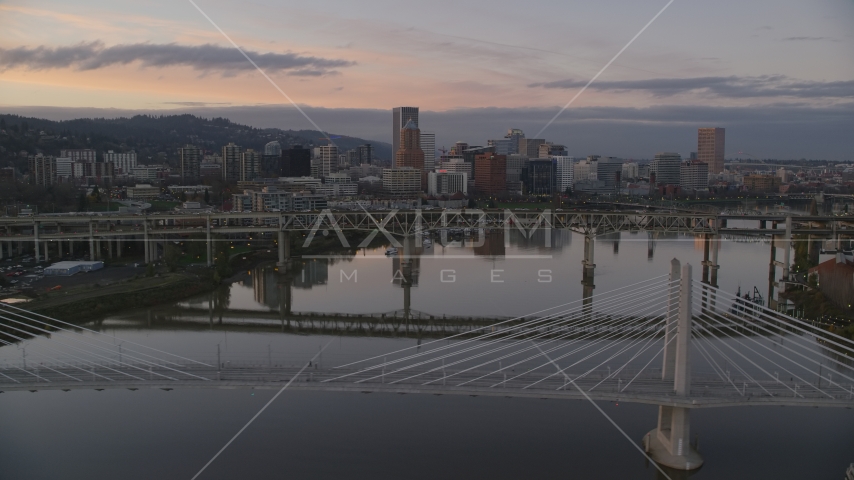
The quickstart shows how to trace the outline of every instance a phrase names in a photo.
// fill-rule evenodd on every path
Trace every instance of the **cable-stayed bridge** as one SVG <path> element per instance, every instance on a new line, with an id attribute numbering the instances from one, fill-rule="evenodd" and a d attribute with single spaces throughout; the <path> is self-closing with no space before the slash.
<path id="1" fill-rule="evenodd" d="M 229 388 L 241 387 L 415 394 L 496 396 L 633 402 L 660 405 L 659 424 L 643 441 L 647 451 L 658 463 L 685 470 L 698 467 L 703 459 L 689 446 L 690 409 L 735 406 L 771 406 L 854 407 L 854 342 L 792 317 L 755 304 L 701 282 L 693 281 L 691 267 L 674 260 L 669 274 L 522 317 L 472 329 L 440 339 L 352 361 L 324 361 L 322 353 L 307 364 L 272 355 L 269 350 L 237 363 L 216 357 L 198 358 L 176 352 L 167 352 L 124 340 L 119 344 L 110 336 L 8 305 L 0 306 L 0 343 L 21 348 L 21 359 L 0 365 L 0 391 L 34 391 L 50 389 Z M 35 337 L 49 337 L 38 342 L 29 341 Z"/>

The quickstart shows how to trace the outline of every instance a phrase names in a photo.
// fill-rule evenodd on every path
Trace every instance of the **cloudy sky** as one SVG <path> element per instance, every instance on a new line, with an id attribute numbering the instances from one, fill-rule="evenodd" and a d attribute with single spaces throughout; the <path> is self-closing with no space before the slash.
<path id="1" fill-rule="evenodd" d="M 507 128 L 519 127 L 534 136 L 668 1 L 607 0 L 455 1 L 406 2 L 381 0 L 297 2 L 196 0 L 197 5 L 261 67 L 277 85 L 327 131 L 391 141 L 390 107 L 413 104 L 423 110 L 422 129 L 436 131 L 439 145 L 461 140 L 476 144 L 502 135 Z M 751 154 L 760 157 L 854 159 L 854 2 L 846 0 L 753 0 L 675 0 L 623 54 L 542 135 L 567 145 L 576 156 L 594 153 L 644 158 L 662 150 L 686 152 L 696 149 L 697 126 L 726 126 L 728 155 Z M 116 115 L 134 111 L 167 110 L 226 115 L 256 125 L 299 129 L 312 127 L 188 0 L 117 2 L 113 0 L 45 1 L 8 0 L 0 2 L 0 104 L 4 111 L 62 118 L 84 115 Z"/>

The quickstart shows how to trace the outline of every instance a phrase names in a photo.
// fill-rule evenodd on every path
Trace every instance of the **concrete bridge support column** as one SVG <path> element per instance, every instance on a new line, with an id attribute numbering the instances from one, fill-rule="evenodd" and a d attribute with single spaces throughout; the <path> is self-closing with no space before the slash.
<path id="1" fill-rule="evenodd" d="M 213 264 L 212 240 L 211 233 L 211 220 L 209 215 L 206 219 L 206 265 L 210 268 Z"/>
<path id="2" fill-rule="evenodd" d="M 90 261 L 94 261 L 96 257 L 95 245 L 94 232 L 94 227 L 91 221 L 89 224 L 89 255 Z"/>
<path id="3" fill-rule="evenodd" d="M 123 244 L 122 246 L 123 241 L 123 237 L 121 236 L 116 239 L 116 245 L 117 257 L 120 258 L 122 257 L 122 252 Z"/>
<path id="4" fill-rule="evenodd" d="M 783 271 L 783 283 L 781 286 L 781 292 L 786 291 L 786 284 L 789 280 L 791 263 L 792 235 L 792 231 L 793 227 L 792 222 L 792 216 L 786 217 L 785 228 Z"/>
<path id="5" fill-rule="evenodd" d="M 23 253 L 23 243 L 19 241 L 18 244 L 18 256 L 21 256 Z"/>
<path id="6" fill-rule="evenodd" d="M 108 237 L 105 240 L 107 244 L 108 256 L 109 260 L 113 258 L 113 243 L 112 239 Z"/>
<path id="7" fill-rule="evenodd" d="M 281 268 L 287 268 L 290 261 L 290 239 L 288 233 L 280 230 L 278 233 L 278 246 L 278 261 L 277 265 Z"/>
<path id="8" fill-rule="evenodd" d="M 777 301 L 775 297 L 776 275 L 776 248 L 778 236 L 772 234 L 771 239 L 770 254 L 769 271 L 769 275 L 768 279 L 769 283 L 768 292 L 768 309 L 777 310 Z"/>
<path id="9" fill-rule="evenodd" d="M 148 230 L 148 221 L 143 221 L 144 229 L 143 241 L 144 247 L 144 263 L 149 263 L 151 258 L 150 251 L 150 246 Z"/>
<path id="10" fill-rule="evenodd" d="M 62 242 L 61 240 L 57 242 L 58 257 L 60 261 L 61 260 L 63 256 L 62 246 Z"/>
<path id="11" fill-rule="evenodd" d="M 49 261 L 49 241 L 45 241 L 43 242 L 44 248 L 44 261 L 47 262 Z"/>
<path id="12" fill-rule="evenodd" d="M 689 409 L 681 407 L 659 406 L 658 426 L 648 433 L 643 440 L 644 449 L 655 462 L 671 468 L 685 471 L 699 468 L 703 463 L 702 457 L 690 444 L 690 426 Z M 674 394 L 681 397 L 689 396 L 691 388 L 690 373 L 690 345 L 692 322 L 692 269 L 690 264 L 685 264 L 679 273 L 677 299 L 678 303 L 675 338 L 673 373 Z M 679 262 L 674 259 L 671 263 L 671 279 L 679 268 Z M 670 314 L 673 303 L 672 298 L 667 310 Z M 665 372 L 670 367 L 665 358 Z"/>
<path id="13" fill-rule="evenodd" d="M 33 226 L 34 232 L 34 255 L 36 263 L 40 262 L 40 257 L 39 230 L 39 226 L 38 222 L 34 222 Z"/>
<path id="14" fill-rule="evenodd" d="M 665 345 L 663 353 L 662 376 L 662 381 L 673 381 L 675 372 L 676 344 L 673 340 L 677 332 L 677 328 L 680 294 L 679 294 L 681 279 L 681 269 L 680 262 L 675 258 L 671 260 L 671 266 L 669 279 L 667 312 L 665 334 Z"/>

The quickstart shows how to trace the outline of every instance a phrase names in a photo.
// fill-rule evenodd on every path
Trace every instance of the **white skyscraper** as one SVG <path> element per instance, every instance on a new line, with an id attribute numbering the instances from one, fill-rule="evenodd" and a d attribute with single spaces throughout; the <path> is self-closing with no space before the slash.
<path id="1" fill-rule="evenodd" d="M 556 184 L 558 192 L 563 193 L 567 191 L 567 189 L 572 189 L 574 181 L 574 172 L 575 164 L 574 157 L 566 156 L 553 156 L 552 158 L 556 165 Z"/>
<path id="2" fill-rule="evenodd" d="M 116 153 L 111 150 L 103 154 L 104 161 L 108 163 L 113 163 L 115 173 L 129 174 L 133 168 L 137 167 L 137 155 L 135 151 L 133 151 L 122 153 Z"/>
<path id="3" fill-rule="evenodd" d="M 435 140 L 435 133 L 431 132 L 424 132 L 422 131 L 420 135 L 420 144 L 421 148 L 424 153 L 424 171 L 427 172 L 433 171 L 435 167 L 435 155 L 436 151 Z"/>
<path id="4" fill-rule="evenodd" d="M 318 174 L 323 177 L 325 177 L 338 170 L 339 154 L 337 146 L 333 145 L 328 145 L 324 146 L 316 147 L 317 153 L 317 158 L 319 161 L 319 169 Z"/>

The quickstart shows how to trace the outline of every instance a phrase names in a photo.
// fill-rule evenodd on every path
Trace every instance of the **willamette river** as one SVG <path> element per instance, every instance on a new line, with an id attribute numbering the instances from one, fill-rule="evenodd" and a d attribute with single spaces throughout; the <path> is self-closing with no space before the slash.
<path id="1" fill-rule="evenodd" d="M 205 472 L 199 479 L 274 478 L 498 478 L 649 479 L 658 475 L 636 448 L 587 401 L 475 397 L 338 393 L 286 391 Z M 411 315 L 498 317 L 519 316 L 582 299 L 583 237 L 555 231 L 548 243 L 542 235 L 528 241 L 515 234 L 507 247 L 499 234 L 479 246 L 443 247 L 438 243 L 419 252 L 414 274 L 401 283 L 398 273 L 399 260 L 383 256 L 384 249 L 362 251 L 350 259 L 304 259 L 288 286 L 279 285 L 272 269 L 244 271 L 240 279 L 225 291 L 181 302 L 181 306 L 205 312 L 213 298 L 219 308 L 244 311 L 245 320 L 228 317 L 224 325 L 209 325 L 209 317 L 148 321 L 171 307 L 117 315 L 96 326 L 106 334 L 196 358 L 212 359 L 219 344 L 223 361 L 238 362 L 270 355 L 280 362 L 305 362 L 332 339 L 323 361 L 336 364 L 415 344 L 415 338 L 313 335 L 276 330 L 277 322 L 253 318 L 252 311 L 266 312 L 284 305 L 292 312 L 392 314 L 404 310 L 407 282 Z M 139 390 L 5 392 L 0 398 L 0 479 L 189 479 L 272 397 L 274 390 L 175 389 L 171 391 Z M 692 479 L 841 479 L 854 457 L 854 411 L 847 409 L 745 407 L 693 410 L 691 420 L 692 437 L 697 434 L 705 464 Z M 645 233 L 597 238 L 595 246 L 595 295 L 667 273 L 672 257 L 693 264 L 695 278 L 700 279 L 703 243 L 690 237 L 657 238 L 652 244 Z M 759 290 L 767 299 L 770 244 L 724 241 L 719 250 L 719 287 L 729 292 Z M 656 424 L 657 406 L 601 402 L 601 406 L 636 443 Z M 15 346 L 0 347 L 0 361 L 17 363 L 21 351 Z M 33 350 L 49 340 L 34 339 Z"/>

